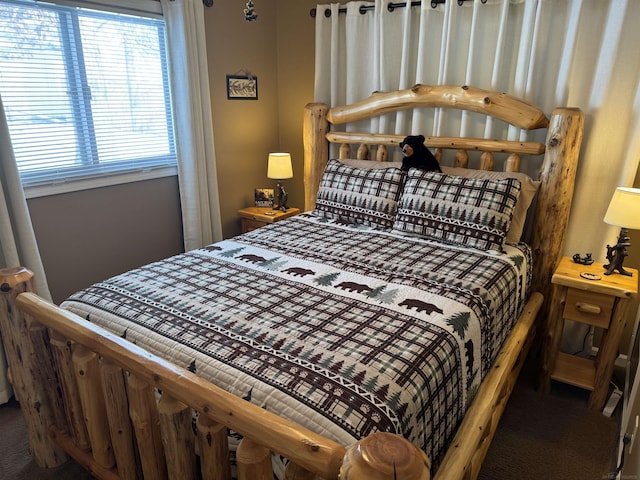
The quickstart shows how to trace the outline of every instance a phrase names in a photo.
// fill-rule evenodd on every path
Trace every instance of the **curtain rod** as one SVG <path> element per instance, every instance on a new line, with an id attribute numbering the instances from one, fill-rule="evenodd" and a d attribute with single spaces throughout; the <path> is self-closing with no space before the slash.
<path id="1" fill-rule="evenodd" d="M 407 6 L 407 2 L 390 2 L 386 5 L 389 12 L 393 12 L 397 8 L 403 8 Z M 365 14 L 367 11 L 376 9 L 374 5 L 363 5 L 359 7 L 359 14 Z M 444 4 L 447 0 L 430 0 L 430 6 L 435 9 L 440 4 Z M 412 1 L 410 4 L 411 7 L 419 6 L 423 3 L 420 1 Z M 331 9 L 327 8 L 324 12 L 324 16 L 328 18 L 331 16 Z M 316 17 L 316 8 L 312 8 L 310 11 L 310 16 L 314 18 Z M 347 9 L 346 7 L 342 7 L 337 10 L 341 13 L 346 13 Z M 466 0 L 457 0 L 458 5 L 462 6 Z M 488 0 L 481 0 L 481 4 L 485 4 Z"/>

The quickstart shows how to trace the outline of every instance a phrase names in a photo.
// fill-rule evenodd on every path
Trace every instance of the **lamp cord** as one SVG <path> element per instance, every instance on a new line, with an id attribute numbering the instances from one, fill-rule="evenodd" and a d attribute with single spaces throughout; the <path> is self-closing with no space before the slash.
<path id="1" fill-rule="evenodd" d="M 623 447 L 621 452 L 620 457 L 619 463 L 615 471 L 610 474 L 610 479 L 615 480 L 618 476 L 624 466 L 625 450 L 631 441 L 631 435 L 627 433 L 622 438 L 623 443 Z"/>

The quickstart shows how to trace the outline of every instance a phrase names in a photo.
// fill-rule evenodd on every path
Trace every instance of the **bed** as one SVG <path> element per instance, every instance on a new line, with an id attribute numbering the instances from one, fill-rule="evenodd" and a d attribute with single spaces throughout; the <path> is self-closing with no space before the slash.
<path id="1" fill-rule="evenodd" d="M 578 109 L 558 108 L 548 118 L 537 107 L 511 96 L 470 87 L 416 85 L 411 89 L 374 95 L 356 104 L 331 108 L 315 102 L 304 107 L 305 213 L 230 239 L 161 261 L 96 284 L 74 294 L 59 307 L 44 302 L 33 291 L 30 271 L 17 267 L 0 271 L 0 327 L 9 363 L 10 376 L 27 423 L 31 451 L 40 466 L 54 467 L 71 456 L 99 478 L 338 478 L 475 479 L 521 367 L 537 332 L 539 341 L 546 342 L 545 316 L 551 273 L 559 259 L 570 207 L 584 119 Z M 388 157 L 405 135 L 358 132 L 343 126 L 392 112 L 409 108 L 449 108 L 487 115 L 524 130 L 547 129 L 545 142 L 427 136 L 425 143 L 442 159 L 446 150 L 455 152 L 454 161 L 439 173 L 402 169 Z M 518 172 L 521 161 L 541 158 L 537 180 Z M 503 155 L 505 172 L 491 172 L 495 156 Z M 475 154 L 480 170 L 470 169 Z"/>

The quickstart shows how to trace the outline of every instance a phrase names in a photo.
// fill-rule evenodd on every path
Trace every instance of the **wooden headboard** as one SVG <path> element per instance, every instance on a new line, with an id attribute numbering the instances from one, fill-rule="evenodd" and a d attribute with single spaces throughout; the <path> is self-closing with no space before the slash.
<path id="1" fill-rule="evenodd" d="M 453 166 L 468 168 L 469 152 L 480 152 L 480 169 L 493 170 L 494 154 L 498 152 L 508 155 L 503 165 L 506 171 L 520 171 L 522 155 L 544 156 L 538 174 L 540 183 L 530 242 L 534 254 L 533 290 L 542 293 L 545 299 L 550 297 L 550 277 L 561 255 L 571 204 L 584 122 L 583 114 L 578 108 L 557 108 L 547 117 L 542 110 L 530 103 L 507 94 L 489 91 L 468 86 L 439 86 L 417 85 L 409 89 L 383 93 L 377 92 L 370 97 L 354 104 L 330 108 L 323 103 L 310 103 L 305 108 L 303 129 L 304 161 L 305 211 L 314 208 L 319 183 L 329 158 L 330 144 L 340 144 L 338 158 L 369 159 L 371 151 L 375 150 L 375 161 L 388 161 L 390 147 L 397 147 L 406 135 L 421 132 L 408 132 L 404 135 L 337 131 L 333 126 L 355 122 L 402 110 L 417 108 L 437 108 L 465 110 L 493 117 L 524 130 L 547 129 L 546 143 L 482 138 L 426 136 L 425 145 L 436 150 L 436 158 L 441 159 L 443 150 L 456 150 Z"/>

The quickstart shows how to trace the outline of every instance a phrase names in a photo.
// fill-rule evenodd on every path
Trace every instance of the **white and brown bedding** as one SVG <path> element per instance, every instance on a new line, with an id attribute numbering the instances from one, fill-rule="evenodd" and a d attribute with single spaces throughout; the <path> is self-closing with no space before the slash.
<path id="1" fill-rule="evenodd" d="M 345 204 L 341 214 L 324 207 L 212 245 L 145 266 L 97 284 L 73 295 L 62 306 L 178 365 L 184 366 L 231 392 L 348 446 L 373 431 L 398 432 L 425 450 L 436 470 L 471 400 L 524 305 L 530 283 L 531 255 L 526 244 L 501 243 L 498 249 L 482 249 L 431 240 L 426 230 L 406 232 L 396 220 L 396 209 L 412 212 L 400 196 L 404 179 L 399 186 L 357 193 L 359 200 L 390 192 L 391 205 L 362 207 L 370 213 L 380 208 L 389 214 L 385 225 L 370 221 L 375 228 L 349 218 L 353 208 Z M 355 176 L 371 174 L 357 169 L 348 171 L 347 188 L 353 188 Z M 512 188 L 520 182 L 510 182 L 505 195 L 517 194 Z M 319 201 L 326 194 L 327 182 L 320 186 Z M 426 179 L 430 189 L 443 178 Z M 477 193 L 468 204 L 479 205 Z M 478 183 L 473 180 L 471 191 L 477 192 Z M 412 214 L 424 216 L 419 208 Z"/>

